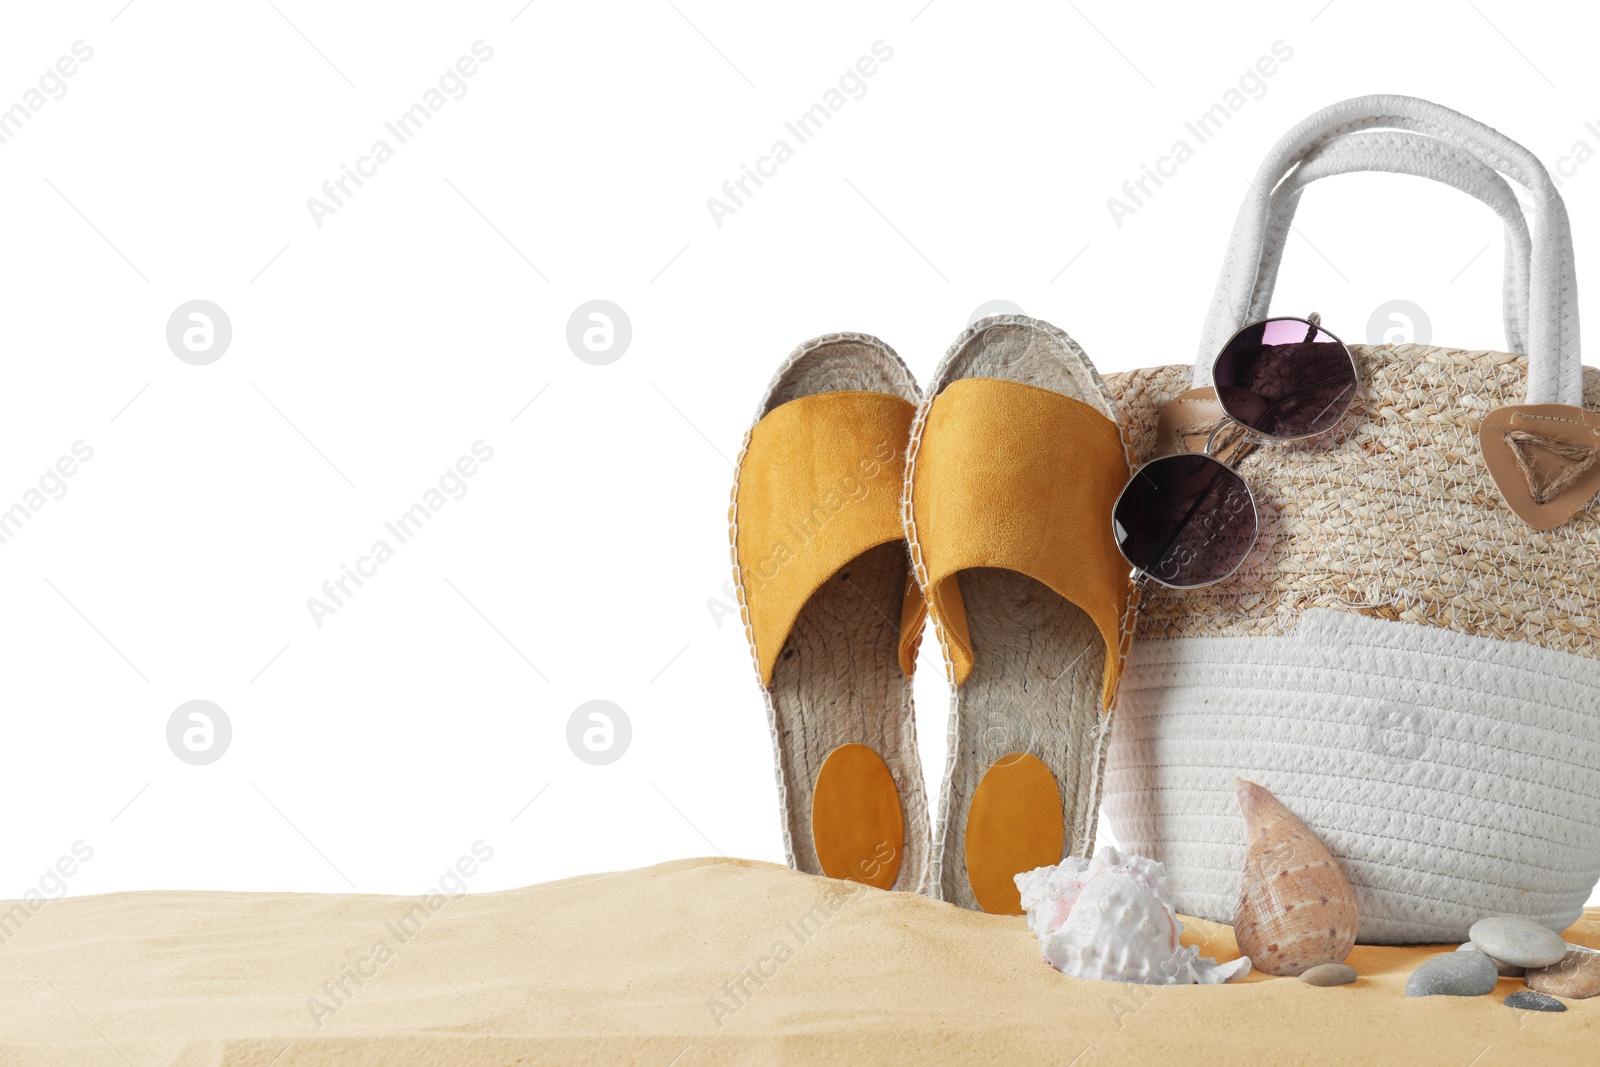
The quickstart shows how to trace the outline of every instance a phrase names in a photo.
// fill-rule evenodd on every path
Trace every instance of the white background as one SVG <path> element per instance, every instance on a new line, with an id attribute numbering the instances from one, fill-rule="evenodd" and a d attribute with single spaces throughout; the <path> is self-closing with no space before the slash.
<path id="1" fill-rule="evenodd" d="M 1554 165 L 1582 140 L 1599 148 L 1595 30 L 1578 4 L 1352 1 L 1230 4 L 812 3 L 787 7 L 699 1 L 314 5 L 301 0 L 99 0 L 73 5 L 7 5 L 0 28 L 0 108 L 16 103 L 80 39 L 94 55 L 0 150 L 5 242 L 0 257 L 0 510 L 15 503 L 80 439 L 95 454 L 0 550 L 4 704 L 0 896 L 19 896 L 80 839 L 94 854 L 68 882 L 72 894 L 161 887 L 404 892 L 420 890 L 480 838 L 496 850 L 471 887 L 487 890 L 713 852 L 782 861 L 770 743 L 741 628 L 726 612 L 726 508 L 733 456 L 773 368 L 797 342 L 836 329 L 881 335 L 924 377 L 979 304 L 1003 298 L 1068 330 L 1107 371 L 1191 359 L 1229 225 L 1258 162 L 1281 132 L 1325 103 L 1380 90 L 1430 97 L 1503 129 Z M 1401 298 L 1426 308 L 1436 341 L 1498 347 L 1500 236 L 1494 215 L 1457 193 L 1408 178 L 1361 176 L 1325 183 L 1305 197 L 1275 309 L 1321 313 L 1337 334 L 1360 340 L 1376 307 Z M 306 604 L 480 439 L 495 451 L 466 487 L 319 629 Z M 705 205 L 880 40 L 894 53 L 825 127 L 719 228 Z M 494 58 L 319 229 L 307 205 L 479 41 Z M 1106 205 L 1281 40 L 1294 54 L 1143 207 L 1116 226 Z M 188 766 L 166 747 L 167 717 L 189 699 L 214 700 L 232 719 L 232 746 L 211 766 Z M 617 302 L 632 319 L 632 345 L 610 366 L 584 364 L 566 346 L 568 315 L 594 297 Z M 235 335 L 222 359 L 197 367 L 174 358 L 164 334 L 172 310 L 197 297 L 225 308 Z M 632 746 L 609 767 L 580 763 L 564 740 L 573 708 L 599 697 L 631 717 Z M 1564 179 L 1582 272 L 1594 260 L 1600 165 L 1567 163 Z M 925 770 L 940 774 L 945 706 L 941 677 L 918 678 Z"/>

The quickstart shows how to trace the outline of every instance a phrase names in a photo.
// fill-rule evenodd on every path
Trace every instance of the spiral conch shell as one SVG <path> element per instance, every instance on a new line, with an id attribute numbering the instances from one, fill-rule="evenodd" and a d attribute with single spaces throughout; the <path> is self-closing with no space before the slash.
<path id="1" fill-rule="evenodd" d="M 1158 985 L 1219 984 L 1245 977 L 1250 972 L 1251 960 L 1243 958 L 1224 964 L 1199 956 L 1198 948 L 1180 944 L 1182 925 L 1173 908 L 1162 864 L 1142 857 L 1123 854 L 1105 845 L 1090 859 L 1070 857 L 1057 866 L 1039 868 L 1015 877 L 1030 929 L 1039 937 L 1044 958 L 1055 969 L 1075 977 Z"/>
<path id="2" fill-rule="evenodd" d="M 1233 929 L 1239 947 L 1263 973 L 1295 977 L 1315 965 L 1343 962 L 1354 945 L 1358 924 L 1354 890 L 1333 856 L 1310 830 L 1262 786 L 1236 778 L 1236 794 L 1245 819 L 1248 843 Z"/>

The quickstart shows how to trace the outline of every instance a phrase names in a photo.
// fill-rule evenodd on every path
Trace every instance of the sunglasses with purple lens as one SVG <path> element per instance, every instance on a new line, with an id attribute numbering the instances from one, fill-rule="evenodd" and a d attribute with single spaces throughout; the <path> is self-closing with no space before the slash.
<path id="1" fill-rule="evenodd" d="M 1213 363 L 1212 379 L 1217 400 L 1227 418 L 1211 435 L 1204 452 L 1167 455 L 1139 467 L 1122 491 L 1113 510 L 1113 532 L 1122 555 L 1133 568 L 1141 585 L 1150 580 L 1177 589 L 1199 588 L 1225 580 L 1241 566 L 1257 540 L 1259 521 L 1254 495 L 1235 469 L 1215 454 L 1220 433 L 1231 425 L 1242 429 L 1242 439 L 1232 445 L 1227 458 L 1236 464 L 1260 444 L 1298 441 L 1322 435 L 1340 424 L 1356 398 L 1359 380 L 1354 358 L 1345 344 L 1321 327 L 1319 315 L 1306 318 L 1272 318 L 1245 326 L 1225 344 Z"/>

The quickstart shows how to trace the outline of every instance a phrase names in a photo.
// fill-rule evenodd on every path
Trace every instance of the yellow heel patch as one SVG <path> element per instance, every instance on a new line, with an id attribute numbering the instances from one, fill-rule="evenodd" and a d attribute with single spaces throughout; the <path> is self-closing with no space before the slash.
<path id="1" fill-rule="evenodd" d="M 966 826 L 965 855 L 969 882 L 979 906 L 989 914 L 1022 914 L 1020 894 L 1012 878 L 1017 874 L 1061 862 L 1065 834 L 1060 791 L 1051 770 L 1035 756 L 1015 752 L 993 763 L 973 793 Z"/>
<path id="2" fill-rule="evenodd" d="M 883 890 L 893 886 L 900 868 L 904 838 L 904 819 L 900 797 L 890 770 L 880 756 L 866 745 L 852 743 L 833 749 L 818 772 L 812 800 L 812 830 L 817 857 L 823 873 L 829 877 L 860 882 Z"/>

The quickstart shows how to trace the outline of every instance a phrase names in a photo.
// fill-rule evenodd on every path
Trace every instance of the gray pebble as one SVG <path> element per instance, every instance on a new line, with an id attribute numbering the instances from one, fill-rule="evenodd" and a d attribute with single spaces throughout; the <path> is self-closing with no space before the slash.
<path id="1" fill-rule="evenodd" d="M 1523 977 L 1526 971 L 1524 967 L 1508 964 L 1495 960 L 1500 977 Z M 1470 941 L 1458 947 L 1457 952 L 1472 951 L 1481 951 Z"/>
<path id="2" fill-rule="evenodd" d="M 1529 990 L 1524 990 L 1510 995 L 1504 999 L 1503 1004 L 1514 1008 L 1547 1012 L 1563 1012 L 1567 1010 L 1566 1006 L 1554 997 Z"/>
<path id="3" fill-rule="evenodd" d="M 1522 967 L 1540 968 L 1559 963 L 1566 953 L 1565 943 L 1557 933 L 1528 919 L 1512 916 L 1495 916 L 1479 920 L 1470 928 L 1469 938 L 1479 951 L 1501 962 Z"/>
<path id="4" fill-rule="evenodd" d="M 1328 963 L 1309 968 L 1300 975 L 1300 980 L 1312 986 L 1327 987 L 1353 983 L 1359 975 L 1354 968 L 1342 963 Z"/>
<path id="5" fill-rule="evenodd" d="M 1461 996 L 1481 996 L 1493 990 L 1499 977 L 1493 960 L 1481 952 L 1464 953 L 1459 951 L 1430 958 L 1422 963 L 1411 975 L 1406 986 L 1407 997 L 1438 995 Z"/>

